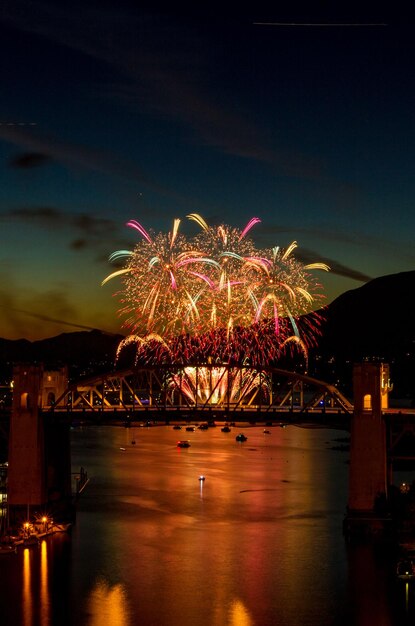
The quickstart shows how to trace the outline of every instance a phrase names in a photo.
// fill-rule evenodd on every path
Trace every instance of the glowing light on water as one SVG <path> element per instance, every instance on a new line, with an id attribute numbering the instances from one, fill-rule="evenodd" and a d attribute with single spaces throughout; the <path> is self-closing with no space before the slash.
<path id="1" fill-rule="evenodd" d="M 131 623 L 127 596 L 125 588 L 120 584 L 116 584 L 112 586 L 104 579 L 100 579 L 96 583 L 92 590 L 89 598 L 88 607 L 90 616 L 88 621 L 89 626 L 102 626 L 103 623 L 113 626 L 129 626 Z"/>
<path id="2" fill-rule="evenodd" d="M 230 626 L 252 626 L 253 622 L 251 617 L 247 609 L 244 605 L 240 600 L 233 600 L 229 613 L 230 613 Z"/>
<path id="3" fill-rule="evenodd" d="M 33 617 L 33 601 L 31 585 L 31 557 L 29 548 L 25 548 L 23 552 L 23 579 L 22 600 L 23 622 L 23 626 L 31 626 Z"/>

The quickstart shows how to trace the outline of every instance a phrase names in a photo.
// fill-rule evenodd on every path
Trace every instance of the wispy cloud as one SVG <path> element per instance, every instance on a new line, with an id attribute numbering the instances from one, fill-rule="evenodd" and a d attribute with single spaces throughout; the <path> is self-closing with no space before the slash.
<path id="1" fill-rule="evenodd" d="M 179 121 L 184 127 L 193 131 L 192 141 L 211 146 L 228 154 L 265 163 L 281 175 L 311 179 L 324 177 L 324 164 L 317 159 L 285 147 L 272 145 L 265 129 L 255 124 L 247 111 L 243 111 L 237 94 L 231 98 L 225 93 L 218 95 L 217 69 L 221 62 L 221 55 L 226 55 L 225 44 L 216 40 L 213 45 L 209 34 L 191 20 L 179 15 L 126 9 L 122 6 L 118 9 L 101 6 L 82 6 L 81 12 L 52 3 L 15 0 L 3 9 L 0 19 L 18 29 L 35 34 L 90 57 L 112 68 L 116 80 L 99 92 L 116 95 L 131 106 L 138 105 L 141 112 L 145 109 L 150 114 Z M 129 170 L 145 182 L 145 175 L 124 163 L 118 167 L 108 156 L 93 154 L 68 146 L 54 146 L 55 156 L 79 159 L 103 169 L 119 169 L 124 173 Z"/>
<path id="2" fill-rule="evenodd" d="M 255 231 L 255 237 L 269 245 L 275 245 L 272 238 L 276 235 L 290 234 L 297 240 L 300 235 L 310 236 L 317 241 L 326 242 L 331 244 L 335 243 L 344 244 L 353 248 L 367 249 L 390 254 L 398 257 L 410 263 L 415 263 L 415 256 L 412 245 L 406 245 L 401 241 L 396 241 L 360 232 L 347 232 L 344 230 L 332 230 L 324 226 L 319 224 L 314 227 L 303 227 L 296 225 L 288 225 L 282 226 L 270 224 L 265 225 L 259 224 Z M 320 256 L 316 253 L 314 257 L 315 258 Z"/>
<path id="3" fill-rule="evenodd" d="M 9 314 L 9 318 L 17 313 L 30 318 L 59 325 L 60 326 L 66 326 L 79 329 L 92 330 L 96 329 L 94 327 L 90 326 L 83 325 L 76 322 L 72 322 L 65 320 L 55 318 L 39 313 L 31 311 L 19 309 L 11 307 L 7 307 Z M 3 304 L 0 304 L 0 308 L 4 306 Z M 19 322 L 20 327 L 21 322 Z"/>
<path id="4" fill-rule="evenodd" d="M 19 289 L 19 281 L 12 267 L 8 267 L 5 262 L 0 262 L 0 337 L 35 339 L 42 337 L 52 336 L 61 332 L 63 327 L 87 330 L 100 329 L 104 332 L 112 332 L 111 328 L 113 324 L 110 316 L 106 316 L 102 311 L 93 311 L 93 306 L 86 310 L 81 305 L 78 300 L 73 298 L 70 288 L 65 283 L 54 288 L 42 290 L 41 286 L 33 287 L 27 284 L 24 289 Z M 96 325 L 88 324 L 89 319 L 93 319 Z"/>
<path id="5" fill-rule="evenodd" d="M 312 263 L 317 261 L 328 265 L 330 269 L 330 273 L 351 279 L 361 282 L 367 282 L 374 278 L 358 270 L 349 267 L 331 258 L 326 257 L 309 250 L 302 248 L 296 251 L 296 257 L 305 263 Z"/>
<path id="6" fill-rule="evenodd" d="M 61 228 L 69 226 L 86 234 L 99 236 L 106 233 L 111 230 L 118 230 L 118 225 L 115 221 L 105 218 L 96 217 L 90 214 L 82 213 L 77 214 L 66 212 L 55 207 L 40 206 L 34 207 L 22 207 L 11 209 L 0 214 L 0 220 L 6 220 L 13 219 L 32 223 L 47 228 Z"/>
<path id="7" fill-rule="evenodd" d="M 55 207 L 39 206 L 35 207 L 20 207 L 0 213 L 0 221 L 15 221 L 33 225 L 44 230 L 65 232 L 68 236 L 68 246 L 75 251 L 80 251 L 93 248 L 97 253 L 97 260 L 102 262 L 114 248 L 123 247 L 131 245 L 122 231 L 122 224 L 114 220 L 98 217 L 91 214 L 64 211 Z"/>
<path id="8" fill-rule="evenodd" d="M 21 127 L 15 126 L 0 126 L 0 139 L 29 150 L 31 154 L 42 155 L 44 159 L 52 159 L 65 164 L 110 174 L 136 181 L 157 192 L 168 195 L 174 192 L 150 179 L 139 166 L 132 162 L 102 150 L 94 149 L 78 144 L 63 141 L 53 136 L 40 133 L 36 127 Z"/>
<path id="9" fill-rule="evenodd" d="M 81 323 L 79 313 L 74 305 L 69 301 L 66 292 L 55 289 L 42 293 L 36 293 L 32 291 L 20 292 L 9 286 L 10 276 L 0 275 L 0 318 L 2 334 L 16 338 L 22 337 L 27 338 L 40 336 L 46 327 L 57 331 L 63 325 L 75 328 L 92 329 Z M 41 311 L 48 311 L 47 315 Z"/>
<path id="10" fill-rule="evenodd" d="M 17 155 L 10 159 L 9 166 L 14 169 L 30 169 L 45 165 L 51 160 L 48 155 L 37 152 L 24 152 Z"/>

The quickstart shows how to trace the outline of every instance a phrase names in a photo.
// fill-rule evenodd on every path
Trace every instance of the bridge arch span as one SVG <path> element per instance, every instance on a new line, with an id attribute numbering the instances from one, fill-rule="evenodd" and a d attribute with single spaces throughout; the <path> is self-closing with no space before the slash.
<path id="1" fill-rule="evenodd" d="M 52 407 L 55 412 L 67 410 L 100 413 L 114 411 L 122 411 L 138 413 L 164 411 L 179 411 L 233 413 L 248 411 L 259 411 L 264 413 L 285 412 L 307 413 L 313 411 L 352 414 L 353 404 L 333 385 L 301 373 L 273 367 L 261 369 L 248 366 L 218 365 L 189 365 L 175 365 L 141 366 L 125 370 L 108 372 L 71 382 L 56 399 Z M 52 408 L 44 405 L 43 410 Z"/>

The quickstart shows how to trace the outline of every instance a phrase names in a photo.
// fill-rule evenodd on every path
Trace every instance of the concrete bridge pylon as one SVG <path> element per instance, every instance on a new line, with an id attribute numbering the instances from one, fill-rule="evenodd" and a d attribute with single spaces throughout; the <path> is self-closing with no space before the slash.
<path id="1" fill-rule="evenodd" d="M 45 393 L 51 398 L 58 395 L 62 387 L 66 385 L 66 373 L 65 369 L 54 372 L 45 372 L 42 365 L 20 364 L 13 369 L 13 401 L 10 421 L 8 478 L 7 497 L 10 520 L 12 524 L 26 517 L 28 511 L 32 517 L 36 512 L 50 512 L 56 517 L 66 517 L 71 507 L 71 469 L 69 424 L 62 420 L 57 420 L 52 413 L 43 413 L 39 410 Z"/>
<path id="2" fill-rule="evenodd" d="M 351 424 L 351 438 L 348 504 L 345 525 L 346 533 L 360 532 L 371 533 L 384 530 L 389 521 L 386 514 L 386 504 L 388 500 L 388 492 L 391 481 L 391 468 L 388 458 L 387 432 L 384 411 L 388 409 L 388 394 L 391 388 L 389 380 L 389 364 L 364 362 L 353 366 L 354 409 Z"/>

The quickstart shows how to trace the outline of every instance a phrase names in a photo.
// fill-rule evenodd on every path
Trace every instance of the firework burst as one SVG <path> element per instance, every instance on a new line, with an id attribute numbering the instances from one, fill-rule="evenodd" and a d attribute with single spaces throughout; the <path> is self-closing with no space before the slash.
<path id="1" fill-rule="evenodd" d="M 321 306 L 323 297 L 320 285 L 312 273 L 316 270 L 329 270 L 325 264 L 319 263 L 304 265 L 294 257 L 295 241 L 287 248 L 257 249 L 248 234 L 259 220 L 253 217 L 243 230 L 224 225 L 210 228 L 198 214 L 192 214 L 187 217 L 200 225 L 202 231 L 190 240 L 179 232 L 180 220 L 175 220 L 171 231 L 167 233 L 147 232 L 141 224 L 133 220 L 127 223 L 140 234 L 141 239 L 132 251 L 122 250 L 111 254 L 110 261 L 124 260 L 124 267 L 112 273 L 102 283 L 119 276 L 123 284 L 119 295 L 122 305 L 119 314 L 125 318 L 123 326 L 131 333 L 120 345 L 119 351 L 134 342 L 137 361 L 146 363 L 203 364 L 247 364 L 260 367 L 275 363 L 283 353 L 299 349 L 305 353 L 314 344 L 319 333 L 319 316 L 311 312 Z"/>

